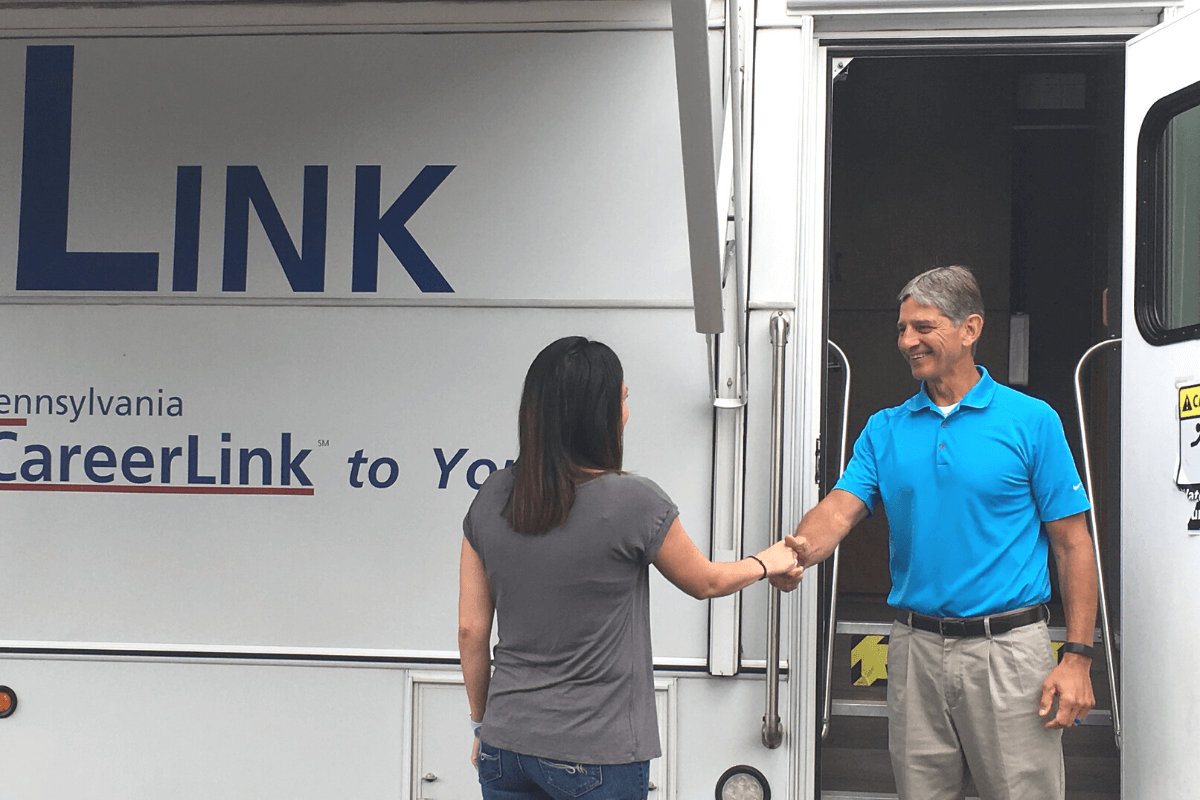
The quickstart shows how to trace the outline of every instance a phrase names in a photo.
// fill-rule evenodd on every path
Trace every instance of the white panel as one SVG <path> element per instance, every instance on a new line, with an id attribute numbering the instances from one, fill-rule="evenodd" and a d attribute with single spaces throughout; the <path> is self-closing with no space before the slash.
<path id="1" fill-rule="evenodd" d="M 227 166 L 257 166 L 294 247 L 300 251 L 304 168 L 309 165 L 328 167 L 327 232 L 324 290 L 302 297 L 413 298 L 423 294 L 380 236 L 378 291 L 351 293 L 358 165 L 381 167 L 380 212 L 385 212 L 427 165 L 455 167 L 403 225 L 460 299 L 624 299 L 691 303 L 672 45 L 669 31 L 634 32 L 467 35 L 340 35 L 83 39 L 66 42 L 74 50 L 67 250 L 158 253 L 157 297 L 295 296 L 254 210 L 250 212 L 246 292 L 224 291 Z M 29 294 L 15 289 L 20 210 L 27 55 L 48 41 L 0 42 L 0 176 L 8 190 L 0 194 L 0 295 Z M 198 292 L 173 291 L 177 221 L 176 176 L 182 166 L 201 166 Z M 40 231 L 50 225 L 49 216 L 29 208 L 26 221 Z M 64 93 L 45 89 L 32 92 L 34 106 Z"/>
<path id="2" fill-rule="evenodd" d="M 726 769 L 738 765 L 750 765 L 762 771 L 770 783 L 772 798 L 805 798 L 788 773 L 803 739 L 797 739 L 796 721 L 789 713 L 791 683 L 786 680 L 780 683 L 780 712 L 784 728 L 784 743 L 779 749 L 771 750 L 762 745 L 760 735 L 765 704 L 764 676 L 743 674 L 737 677 L 718 680 L 698 678 L 678 678 L 679 713 L 677 747 L 686 765 L 679 772 L 678 798 L 713 798 L 717 780 Z"/>
<path id="3" fill-rule="evenodd" d="M 1200 343 L 1192 340 L 1155 348 L 1144 342 L 1134 320 L 1135 271 L 1134 266 L 1136 183 L 1136 148 L 1144 114 L 1157 99 L 1200 80 L 1200 63 L 1194 58 L 1200 37 L 1200 14 L 1193 13 L 1136 38 L 1128 47 L 1126 103 L 1126 141 L 1122 372 L 1122 614 L 1121 683 L 1123 703 L 1122 797 L 1186 797 L 1200 781 L 1200 763 L 1195 759 L 1200 733 L 1191 686 L 1200 648 L 1195 637 L 1179 634 L 1200 627 L 1195 577 L 1200 573 L 1200 537 L 1190 536 L 1187 527 L 1197 503 L 1173 484 L 1179 449 L 1177 382 L 1197 383 Z M 1170 657 L 1163 656 L 1168 642 Z"/>
<path id="4" fill-rule="evenodd" d="M 660 744 L 662 756 L 651 760 L 649 767 L 650 800 L 675 800 L 679 797 L 677 786 L 679 768 L 678 733 L 677 679 L 659 678 L 655 682 L 655 702 Z"/>
<path id="5" fill-rule="evenodd" d="M 348 31 L 410 30 L 455 30 L 608 29 L 669 29 L 671 21 L 669 0 L 561 0 L 533 3 L 522 0 L 491 0 L 485 3 L 452 3 L 440 2 L 384 3 L 363 0 L 343 2 L 333 5 L 297 0 L 288 3 L 237 0 L 217 6 L 186 0 L 148 0 L 132 7 L 122 0 L 62 0 L 55 3 L 40 3 L 32 9 L 21 3 L 0 8 L 0 29 L 24 36 L 31 30 L 86 34 L 118 32 L 131 36 L 150 36 L 185 31 L 211 34 L 228 32 L 289 33 L 329 30 Z"/>
<path id="6" fill-rule="evenodd" d="M 444 675 L 415 675 L 411 688 L 412 718 L 412 740 L 411 797 L 415 800 L 454 800 L 478 796 L 480 790 L 477 773 L 469 759 L 474 737 L 468 723 L 470 710 L 460 673 L 448 673 Z"/>
<path id="7" fill-rule="evenodd" d="M 940 10 L 973 12 L 983 14 L 1000 12 L 1058 10 L 1075 7 L 1084 10 L 1094 10 L 1098 4 L 1093 0 L 1017 0 L 936 0 L 788 0 L 787 5 L 790 12 L 797 14 L 816 14 L 841 13 L 861 14 L 870 13 L 894 13 L 901 10 L 922 13 Z M 1164 3 L 1159 0 L 1133 1 L 1135 2 L 1107 2 L 1104 6 L 1133 8 L 1156 7 L 1161 8 L 1165 5 L 1182 5 L 1182 2 Z"/>
<path id="8" fill-rule="evenodd" d="M 801 146 L 811 146 L 802 132 L 801 97 L 811 78 L 805 57 L 806 41 L 811 41 L 811 26 L 801 30 L 762 30 L 757 35 L 755 72 L 754 123 L 755 136 L 752 169 L 751 277 L 749 290 L 751 303 L 795 302 L 797 251 L 799 240 L 800 210 L 798 204 L 798 188 L 801 177 Z"/>
<path id="9" fill-rule="evenodd" d="M 800 232 L 798 237 L 796 307 L 792 317 L 787 393 L 789 417 L 785 453 L 789 452 L 783 528 L 793 527 L 818 500 L 815 447 L 823 415 L 821 386 L 828 357 L 824 320 L 826 202 L 828 197 L 826 179 L 828 60 L 825 48 L 819 47 L 806 23 L 801 51 L 802 76 L 797 103 L 800 116 L 798 207 Z M 816 751 L 811 738 L 817 729 L 817 635 L 818 583 L 815 571 L 783 605 L 794 632 L 789 653 L 791 669 L 788 708 L 795 722 L 791 728 L 794 758 L 791 776 L 794 786 L 810 786 L 815 782 Z"/>
<path id="10" fill-rule="evenodd" d="M 479 796 L 478 777 L 469 760 L 472 736 L 466 721 L 470 713 L 460 673 L 414 673 L 411 688 L 413 741 L 411 779 L 413 800 L 454 800 Z M 655 699 L 660 743 L 663 755 L 649 762 L 650 800 L 673 800 L 677 796 L 672 782 L 676 769 L 676 679 L 660 678 L 655 681 Z"/>
<path id="11" fill-rule="evenodd" d="M 283 797 L 307 800 L 347 797 L 365 800 L 397 800 L 402 796 L 403 724 L 405 709 L 403 672 L 383 669 L 345 669 L 302 666 L 69 661 L 0 659 L 0 680 L 20 697 L 16 713 L 0 722 L 0 765 L 5 797 L 23 800 L 91 799 L 96 800 L 210 800 L 215 797 L 237 800 Z"/>
<path id="12" fill-rule="evenodd" d="M 420 650 L 456 656 L 457 569 L 462 518 L 475 492 L 470 484 L 516 455 L 516 412 L 523 375 L 534 355 L 555 337 L 580 333 L 609 343 L 623 359 L 630 395 L 625 467 L 657 481 L 682 508 L 682 521 L 703 551 L 708 551 L 711 427 L 704 340 L 692 331 L 690 311 L 323 308 L 162 306 L 8 306 L 0 320 L 0 415 L 15 395 L 50 396 L 22 427 L 0 427 L 19 438 L 0 442 L 0 474 L 6 521 L 0 532 L 7 576 L 0 584 L 0 639 Z M 653 586 L 655 653 L 660 659 L 705 657 L 708 608 L 656 577 Z M 230 495 L 223 491 L 262 489 L 258 459 L 240 488 L 238 448 L 266 448 L 273 458 L 270 490 L 280 489 L 282 434 L 288 433 L 310 488 L 293 471 L 289 488 L 312 492 L 307 496 Z M 111 483 L 97 483 L 84 472 L 83 455 L 72 458 L 69 482 L 61 481 L 61 446 L 110 447 L 119 461 L 134 445 L 146 447 L 156 467 L 130 470 L 150 483 L 135 486 L 117 469 L 92 468 L 96 476 L 114 475 Z M 174 461 L 169 483 L 161 479 L 161 448 L 189 448 L 189 436 L 198 437 L 197 473 L 218 483 L 189 482 L 187 455 Z M 154 399 L 155 414 L 119 416 L 120 395 Z M 33 466 L 24 446 L 47 446 L 53 465 L 47 482 Z M 182 416 L 157 415 L 158 389 L 181 402 Z M 232 447 L 230 486 L 220 485 L 220 447 Z M 132 493 L 138 489 L 213 490 L 214 494 Z M 115 492 L 29 491 L 34 488 L 119 489 Z M 350 461 L 363 450 L 356 489 Z M 438 450 L 446 463 L 465 450 L 451 470 L 439 468 Z M 58 413 L 57 398 L 81 412 Z"/>

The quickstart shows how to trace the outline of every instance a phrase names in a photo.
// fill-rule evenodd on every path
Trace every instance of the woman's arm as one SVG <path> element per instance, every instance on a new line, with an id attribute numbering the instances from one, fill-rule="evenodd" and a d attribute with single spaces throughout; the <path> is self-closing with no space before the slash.
<path id="1" fill-rule="evenodd" d="M 756 555 L 761 562 L 748 557 L 736 562 L 713 562 L 703 555 L 684 530 L 678 518 L 672 524 L 653 563 L 669 581 L 686 593 L 698 599 L 704 599 L 731 594 L 764 578 L 763 567 L 767 568 L 767 575 L 778 588 L 789 591 L 797 586 L 804 570 L 797 565 L 794 551 L 782 541 Z"/>
<path id="2" fill-rule="evenodd" d="M 471 719 L 480 723 L 484 718 L 491 673 L 490 643 L 494 610 L 487 573 L 478 554 L 464 536 L 460 559 L 459 629 L 458 636 L 460 659 L 469 702 Z M 475 763 L 475 749 L 471 761 Z"/>

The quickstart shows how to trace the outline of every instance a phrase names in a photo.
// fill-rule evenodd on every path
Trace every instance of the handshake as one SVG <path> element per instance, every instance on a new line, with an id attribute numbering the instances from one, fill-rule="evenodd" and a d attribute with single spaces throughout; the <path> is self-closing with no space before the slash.
<path id="1" fill-rule="evenodd" d="M 812 549 L 806 539 L 788 535 L 781 541 L 753 556 L 766 568 L 767 577 L 771 585 L 782 591 L 792 591 L 799 585 L 805 567 L 814 563 Z"/>

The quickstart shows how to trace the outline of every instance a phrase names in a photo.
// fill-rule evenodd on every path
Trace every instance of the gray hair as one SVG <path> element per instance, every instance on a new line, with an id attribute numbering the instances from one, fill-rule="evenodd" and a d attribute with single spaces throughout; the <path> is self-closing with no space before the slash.
<path id="1" fill-rule="evenodd" d="M 984 315 L 984 308 L 980 290 L 973 274 L 967 267 L 956 265 L 945 267 L 937 267 L 924 272 L 910 280 L 899 293 L 898 300 L 901 304 L 910 298 L 920 305 L 933 306 L 948 318 L 956 326 L 960 325 L 972 314 Z"/>

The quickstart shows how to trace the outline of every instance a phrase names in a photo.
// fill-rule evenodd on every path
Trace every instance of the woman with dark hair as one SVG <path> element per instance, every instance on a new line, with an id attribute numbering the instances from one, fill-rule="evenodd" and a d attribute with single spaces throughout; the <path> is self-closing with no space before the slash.
<path id="1" fill-rule="evenodd" d="M 599 797 L 609 800 L 636 800 L 648 797 L 648 761 L 660 755 L 654 695 L 649 622 L 649 564 L 653 563 L 668 580 L 698 599 L 728 595 L 768 576 L 780 589 L 793 590 L 802 576 L 793 551 L 781 543 L 736 563 L 713 563 L 702 554 L 683 529 L 674 503 L 650 480 L 622 472 L 622 435 L 628 412 L 622 366 L 610 347 L 579 336 L 550 343 L 534 360 L 526 377 L 519 412 L 519 455 L 512 467 L 495 472 L 481 487 L 466 516 L 460 568 L 459 648 L 476 740 L 473 752 L 484 800 L 552 800 Z M 500 628 L 493 664 L 489 649 L 494 611 Z"/>

